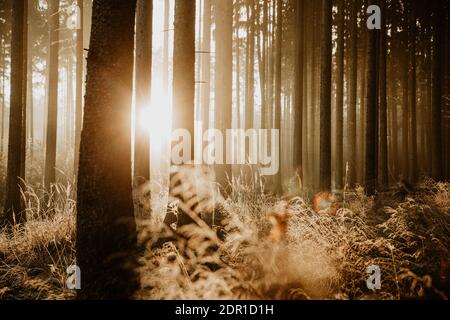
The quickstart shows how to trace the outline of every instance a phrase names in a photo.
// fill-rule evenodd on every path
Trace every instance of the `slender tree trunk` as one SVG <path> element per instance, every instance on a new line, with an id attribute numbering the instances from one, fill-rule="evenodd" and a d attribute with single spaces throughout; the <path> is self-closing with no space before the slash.
<path id="1" fill-rule="evenodd" d="M 50 191 L 51 184 L 55 183 L 56 179 L 55 175 L 56 159 L 57 131 L 58 107 L 58 92 L 59 48 L 59 30 L 60 26 L 59 17 L 59 0 L 50 0 L 50 4 L 49 8 L 50 12 L 49 24 L 50 30 L 49 82 L 48 89 L 48 108 L 47 121 L 46 144 L 45 171 L 44 184 L 47 190 Z"/>
<path id="2" fill-rule="evenodd" d="M 343 185 L 343 121 L 344 89 L 344 56 L 345 52 L 344 43 L 345 45 L 344 26 L 345 17 L 344 8 L 345 5 L 344 0 L 339 0 L 337 28 L 338 30 L 337 39 L 337 44 L 336 61 L 337 65 L 336 76 L 336 109 L 336 133 L 335 140 L 336 138 L 334 163 L 335 177 L 335 185 L 336 189 L 341 189 Z"/>
<path id="3" fill-rule="evenodd" d="M 150 179 L 150 141 L 149 134 L 146 122 L 151 120 L 146 118 L 151 114 L 146 110 L 150 110 L 151 96 L 152 58 L 152 42 L 153 2 L 146 0 L 137 0 L 136 15 L 135 58 L 135 86 L 136 90 L 135 125 L 134 171 L 134 185 L 138 186 L 146 182 Z"/>
<path id="4" fill-rule="evenodd" d="M 11 77 L 9 135 L 8 155 L 6 185 L 6 195 L 3 220 L 3 224 L 12 225 L 26 221 L 26 213 L 22 211 L 21 190 L 23 186 L 20 179 L 24 178 L 25 164 L 25 131 L 24 126 L 26 123 L 25 112 L 26 114 L 27 54 L 27 12 L 28 0 L 15 0 L 12 5 L 12 23 L 11 46 Z"/>
<path id="5" fill-rule="evenodd" d="M 409 117 L 408 94 L 409 90 L 408 75 L 408 65 L 402 67 L 402 102 L 402 141 L 403 147 L 402 145 L 403 173 L 403 178 L 407 179 L 409 176 L 409 156 L 410 152 L 409 147 L 409 139 L 408 135 L 409 129 Z M 404 54 L 405 61 L 407 61 L 409 55 L 407 51 Z M 407 39 L 404 40 L 407 41 Z"/>
<path id="6" fill-rule="evenodd" d="M 204 0 L 203 25 L 202 50 L 202 81 L 204 82 L 202 86 L 202 110 L 203 130 L 205 131 L 209 128 L 210 112 L 210 101 L 211 79 L 210 75 L 211 73 L 211 21 L 212 9 L 211 0 Z"/>
<path id="7" fill-rule="evenodd" d="M 77 264 L 81 270 L 81 289 L 77 294 L 78 299 L 130 299 L 138 287 L 138 279 L 133 269 L 134 263 L 133 254 L 136 243 L 136 228 L 133 211 L 131 165 L 131 117 L 134 29 L 136 1 L 124 0 L 111 1 L 107 0 L 94 0 L 90 46 L 87 62 L 87 76 L 84 121 L 81 139 L 77 203 Z"/>
<path id="8" fill-rule="evenodd" d="M 275 47 L 276 45 L 275 78 L 275 110 L 274 127 L 276 130 L 280 130 L 280 138 L 278 142 L 278 147 L 280 151 L 280 155 L 283 155 L 281 139 L 282 113 L 282 101 L 281 103 L 282 95 L 282 86 L 281 82 L 282 66 L 282 31 L 283 27 L 282 4 L 283 4 L 282 0 L 277 0 L 277 13 L 276 17 L 277 21 L 276 26 L 276 40 Z M 275 188 L 276 192 L 282 192 L 282 179 L 281 175 L 282 163 L 279 158 L 280 164 L 280 169 L 275 177 Z"/>
<path id="9" fill-rule="evenodd" d="M 368 30 L 367 61 L 367 76 L 366 107 L 366 132 L 365 139 L 366 143 L 365 164 L 365 191 L 367 195 L 374 195 L 377 187 L 377 127 L 378 123 L 377 118 L 377 69 L 377 39 L 380 32 L 375 29 L 373 30 Z"/>
<path id="10" fill-rule="evenodd" d="M 442 152 L 442 90 L 441 86 L 442 82 L 441 64 L 443 39 L 442 12 L 443 6 L 441 0 L 434 0 L 434 10 L 435 14 L 434 21 L 434 38 L 432 58 L 432 128 L 431 126 L 432 134 L 432 176 L 434 180 L 439 180 L 443 179 Z"/>
<path id="11" fill-rule="evenodd" d="M 296 49 L 295 64 L 296 72 L 295 79 L 294 114 L 295 118 L 294 123 L 294 168 L 300 179 L 303 179 L 303 117 L 304 103 L 303 105 L 304 97 L 304 58 L 304 17 L 306 16 L 304 12 L 304 0 L 296 0 Z"/>
<path id="12" fill-rule="evenodd" d="M 319 178 L 320 182 L 319 186 L 322 191 L 331 191 L 331 101 L 332 57 L 332 0 L 322 0 L 322 20 L 321 59 L 321 72 L 320 95 L 320 144 L 319 167 L 320 174 Z"/>
<path id="13" fill-rule="evenodd" d="M 409 51 L 408 86 L 408 107 L 410 115 L 409 136 L 410 147 L 409 164 L 409 178 L 412 183 L 416 182 L 418 177 L 417 176 L 417 134 L 416 111 L 416 26 L 415 9 L 412 2 L 409 4 L 410 8 L 408 17 L 409 21 L 409 38 L 408 45 Z"/>
<path id="14" fill-rule="evenodd" d="M 387 58 L 387 50 L 386 39 L 387 35 L 386 24 L 386 15 L 382 14 L 382 24 L 380 32 L 379 69 L 379 122 L 379 176 L 380 188 L 384 189 L 384 188 L 388 187 L 388 145 L 387 134 L 388 130 L 387 121 L 387 68 L 386 64 Z M 386 0 L 381 0 L 382 12 L 386 12 Z"/>
<path id="15" fill-rule="evenodd" d="M 79 156 L 80 142 L 82 125 L 83 107 L 83 86 L 84 46 L 84 40 L 83 35 L 84 29 L 83 24 L 84 4 L 84 0 L 78 0 L 77 3 L 80 11 L 79 12 L 81 16 L 79 21 L 81 22 L 77 31 L 76 42 L 76 94 L 75 109 L 76 107 L 75 116 L 75 135 L 74 170 L 74 174 L 76 178 L 78 171 Z"/>
<path id="16" fill-rule="evenodd" d="M 348 183 L 350 188 L 354 187 L 356 180 L 357 151 L 356 136 L 356 132 L 357 116 L 356 112 L 357 106 L 357 90 L 358 60 L 357 39 L 358 35 L 357 6 L 355 2 L 351 2 L 351 14 L 350 21 L 351 25 L 350 36 L 350 74 L 349 78 L 350 86 L 348 113 L 347 117 L 348 121 L 348 144 L 349 160 Z"/>
<path id="17" fill-rule="evenodd" d="M 2 94 L 1 113 L 0 134 L 0 154 L 2 158 L 4 154 L 4 136 L 6 117 L 5 111 L 6 109 L 5 94 L 6 94 L 5 90 L 6 70 L 6 51 L 5 47 L 6 45 L 4 36 L 2 35 L 1 40 L 0 38 L 1 44 L 1 49 L 0 47 L 1 52 L 2 62 L 2 86 L 1 90 Z"/>
<path id="18" fill-rule="evenodd" d="M 247 78 L 246 83 L 246 98 L 245 127 L 247 129 L 253 128 L 254 116 L 254 67 L 255 37 L 255 7 L 254 9 L 255 0 L 248 0 L 247 11 L 248 9 L 247 42 L 247 53 L 246 66 L 247 70 L 246 75 Z"/>
<path id="19" fill-rule="evenodd" d="M 236 49 L 236 104 L 237 118 L 236 127 L 241 129 L 241 56 L 240 58 L 241 50 L 241 42 L 239 33 L 240 29 L 240 14 L 239 7 L 235 5 L 235 19 L 236 45 L 235 43 Z"/>
<path id="20" fill-rule="evenodd" d="M 233 2 L 229 1 L 215 0 L 214 8 L 215 12 L 216 32 L 217 36 L 216 47 L 215 82 L 215 120 L 216 126 L 222 133 L 223 137 L 226 137 L 226 131 L 232 127 L 232 61 L 233 55 L 232 48 L 233 26 Z M 226 195 L 230 194 L 230 185 L 228 181 L 232 178 L 231 164 L 224 164 L 216 167 L 216 180 L 222 188 L 223 193 Z"/>
<path id="21" fill-rule="evenodd" d="M 32 164 L 34 156 L 34 105 L 33 82 L 33 57 L 34 53 L 33 48 L 33 42 L 30 40 L 27 45 L 28 47 L 27 51 L 29 56 L 27 62 L 28 63 L 27 68 L 28 72 L 27 79 L 28 83 L 27 84 L 27 103 L 28 113 L 27 117 L 28 123 L 28 128 L 27 139 L 29 143 L 27 148 L 25 148 L 29 150 L 30 166 Z M 28 23 L 27 28 L 27 33 L 30 34 L 30 26 Z"/>

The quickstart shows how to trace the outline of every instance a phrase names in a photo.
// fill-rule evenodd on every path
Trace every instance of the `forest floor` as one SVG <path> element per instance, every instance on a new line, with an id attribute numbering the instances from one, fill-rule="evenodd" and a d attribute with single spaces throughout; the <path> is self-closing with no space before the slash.
<path id="1" fill-rule="evenodd" d="M 150 249 L 155 234 L 149 227 L 141 226 L 143 243 L 147 246 L 140 260 L 142 289 L 138 294 L 137 299 L 446 299 L 450 293 L 450 184 L 426 180 L 410 193 L 388 194 L 374 198 L 365 197 L 361 189 L 348 194 L 335 216 L 315 213 L 308 201 L 300 197 L 279 198 L 260 193 L 242 185 L 235 186 L 234 196 L 222 203 L 231 216 L 222 231 L 225 236 L 222 242 L 207 225 L 187 227 L 184 231 L 190 238 L 181 242 L 168 242 L 158 248 Z M 27 202 L 28 223 L 10 232 L 0 231 L 0 299 L 73 299 L 74 292 L 66 288 L 66 268 L 75 262 L 75 205 L 71 183 L 57 184 L 52 193 L 53 207 L 49 209 L 42 201 L 42 192 L 31 187 L 24 191 Z M 368 277 L 367 268 L 375 264 L 381 268 L 381 290 L 368 290 L 366 282 Z"/>

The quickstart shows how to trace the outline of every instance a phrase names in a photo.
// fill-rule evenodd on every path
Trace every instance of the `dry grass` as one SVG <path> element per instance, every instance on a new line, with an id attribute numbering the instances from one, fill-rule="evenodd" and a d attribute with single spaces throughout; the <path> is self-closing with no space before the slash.
<path id="1" fill-rule="evenodd" d="M 22 194 L 26 204 L 27 222 L 24 226 L 0 231 L 0 299 L 69 299 L 74 296 L 73 292 L 65 289 L 67 267 L 74 263 L 75 243 L 74 244 L 75 206 L 71 184 L 58 184 L 53 187 L 51 193 L 47 193 L 42 190 L 37 190 L 27 185 Z"/>
<path id="2" fill-rule="evenodd" d="M 381 195 L 375 199 L 364 196 L 361 189 L 345 195 L 345 202 L 335 217 L 315 214 L 308 202 L 299 197 L 278 198 L 265 194 L 259 179 L 251 179 L 250 183 L 240 180 L 233 181 L 233 195 L 227 200 L 220 200 L 222 205 L 230 215 L 226 222 L 224 241 L 219 240 L 215 232 L 218 227 L 204 224 L 183 227 L 179 232 L 189 238 L 167 243 L 160 249 L 149 249 L 158 235 L 150 224 L 141 224 L 141 237 L 146 248 L 141 260 L 142 290 L 137 297 L 141 299 L 423 299 L 427 298 L 442 299 L 449 295 L 450 201 L 450 184 L 425 181 L 415 193 L 400 197 L 389 194 Z M 21 228 L 9 233 L 0 231 L 0 299 L 72 299 L 73 292 L 65 289 L 66 267 L 74 263 L 75 204 L 70 183 L 57 185 L 47 197 L 42 190 L 36 190 L 30 187 L 24 191 L 27 207 L 28 222 Z M 371 265 L 379 265 L 382 272 L 382 290 L 372 291 L 366 288 L 367 267 Z M 161 186 L 152 186 L 157 192 L 153 194 L 153 202 L 168 198 Z M 50 206 L 43 202 L 45 198 L 53 199 Z M 164 211 L 164 205 L 153 205 Z M 160 218 L 164 213 L 154 212 Z"/>

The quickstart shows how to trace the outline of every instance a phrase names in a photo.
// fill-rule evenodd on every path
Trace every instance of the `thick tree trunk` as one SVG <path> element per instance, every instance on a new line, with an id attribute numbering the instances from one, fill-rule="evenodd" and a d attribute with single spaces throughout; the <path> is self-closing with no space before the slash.
<path id="1" fill-rule="evenodd" d="M 151 97 L 152 59 L 152 43 L 153 9 L 153 2 L 146 0 L 137 0 L 136 17 L 135 55 L 135 85 L 136 95 L 135 118 L 135 137 L 134 160 L 134 185 L 138 186 L 146 182 L 150 179 L 150 139 L 147 124 L 150 119 L 144 119 L 152 113 L 146 111 L 150 109 Z"/>
<path id="2" fill-rule="evenodd" d="M 133 254 L 136 242 L 136 227 L 133 213 L 131 167 L 131 117 L 134 29 L 136 1 L 124 0 L 111 1 L 107 0 L 94 0 L 90 46 L 87 62 L 87 76 L 84 121 L 81 139 L 78 181 L 77 224 L 77 264 L 81 270 L 81 289 L 78 293 L 78 299 L 122 299 L 131 298 L 138 286 L 137 276 L 133 270 L 134 263 Z"/>
<path id="3" fill-rule="evenodd" d="M 6 185 L 6 195 L 3 220 L 4 219 L 3 223 L 10 225 L 26 221 L 26 213 L 22 211 L 21 191 L 22 183 L 20 179 L 24 178 L 25 164 L 25 133 L 26 117 L 27 65 L 27 0 L 13 1 L 12 10 L 11 60 L 10 109 L 9 134 L 8 155 Z"/>
<path id="4" fill-rule="evenodd" d="M 322 0 L 322 20 L 321 59 L 321 71 L 320 94 L 320 143 L 319 166 L 320 175 L 319 176 L 319 186 L 321 191 L 331 191 L 331 89 L 332 67 L 332 0 Z"/>
<path id="5" fill-rule="evenodd" d="M 173 119 L 172 130 L 182 129 L 189 131 L 190 138 L 191 150 L 183 150 L 183 152 L 190 152 L 190 156 L 183 154 L 183 158 L 193 162 L 194 158 L 194 127 L 195 105 L 195 26 L 196 0 L 175 0 L 174 44 L 173 63 Z M 189 224 L 193 222 L 191 218 L 185 214 L 178 215 L 178 226 Z"/>
<path id="6" fill-rule="evenodd" d="M 46 145 L 45 168 L 44 184 L 47 190 L 50 191 L 51 184 L 56 182 L 55 172 L 56 162 L 57 129 L 58 109 L 58 77 L 59 71 L 59 31 L 60 27 L 59 16 L 59 0 L 51 0 L 49 8 L 50 12 L 49 24 L 50 32 L 49 73 L 48 96 L 47 127 L 46 136 Z"/>

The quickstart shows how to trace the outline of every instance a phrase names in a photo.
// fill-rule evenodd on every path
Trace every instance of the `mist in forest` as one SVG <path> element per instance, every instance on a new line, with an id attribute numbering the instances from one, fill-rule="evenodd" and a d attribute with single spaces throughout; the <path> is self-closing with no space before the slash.
<path id="1" fill-rule="evenodd" d="M 449 1 L 351 0 L 0 0 L 0 300 L 102 299 L 177 300 L 217 299 L 290 300 L 317 299 L 448 299 L 450 290 L 450 119 Z"/>

